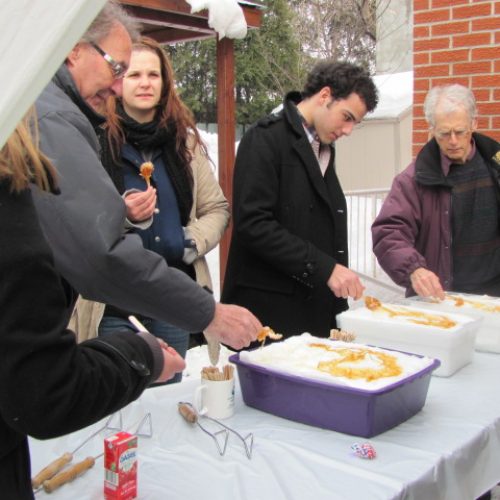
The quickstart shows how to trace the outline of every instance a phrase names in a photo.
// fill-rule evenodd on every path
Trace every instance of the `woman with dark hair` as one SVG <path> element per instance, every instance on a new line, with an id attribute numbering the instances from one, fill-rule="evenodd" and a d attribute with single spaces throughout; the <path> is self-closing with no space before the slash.
<path id="1" fill-rule="evenodd" d="M 124 196 L 130 225 L 141 237 L 145 247 L 163 256 L 169 265 L 181 270 L 207 288 L 212 288 L 207 264 L 204 255 L 218 244 L 228 223 L 229 217 L 228 203 L 213 173 L 206 149 L 196 128 L 192 114 L 182 102 L 175 88 L 173 71 L 166 53 L 154 40 L 144 38 L 134 45 L 128 70 L 124 77 L 122 98 L 114 98 L 108 101 L 107 122 L 102 138 L 102 161 L 118 190 Z M 189 343 L 189 333 L 162 321 L 138 316 L 148 330 L 165 341 L 184 357 Z M 134 311 L 124 311 L 107 304 L 99 329 L 99 335 L 104 335 L 118 327 L 133 328 L 126 318 Z M 179 381 L 182 375 L 178 374 L 172 381 Z"/>
<path id="2" fill-rule="evenodd" d="M 55 269 L 52 254 L 42 232 L 33 202 L 29 183 L 57 195 L 53 169 L 48 159 L 39 151 L 36 138 L 32 139 L 30 129 L 34 129 L 35 120 L 29 115 L 18 126 L 0 151 L 0 223 L 3 231 L 0 240 L 0 443 L 0 481 L 2 498 L 21 500 L 33 498 L 27 434 L 42 439 L 63 435 L 92 424 L 136 399 L 151 382 L 163 382 L 185 367 L 184 360 L 172 349 L 148 333 L 131 335 L 127 332 L 118 332 L 106 339 L 94 339 L 78 344 L 72 331 L 65 328 L 76 296 L 75 291 L 65 284 Z"/>

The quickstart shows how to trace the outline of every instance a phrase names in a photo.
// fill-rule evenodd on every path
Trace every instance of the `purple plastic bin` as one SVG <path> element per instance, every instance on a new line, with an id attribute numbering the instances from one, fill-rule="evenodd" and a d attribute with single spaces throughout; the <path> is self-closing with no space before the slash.
<path id="1" fill-rule="evenodd" d="M 295 421 L 348 434 L 365 437 L 372 437 L 392 428 L 412 417 L 424 406 L 432 373 L 441 363 L 437 359 L 429 366 L 403 380 L 376 391 L 367 391 L 308 379 L 278 372 L 240 360 L 238 353 L 229 357 L 229 361 L 237 365 L 240 386 L 245 404 L 263 411 Z"/>

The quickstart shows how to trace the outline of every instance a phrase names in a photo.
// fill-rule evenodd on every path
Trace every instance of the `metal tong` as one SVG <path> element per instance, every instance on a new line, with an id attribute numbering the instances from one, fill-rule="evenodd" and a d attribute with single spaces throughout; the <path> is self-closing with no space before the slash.
<path id="1" fill-rule="evenodd" d="M 221 456 L 225 454 L 229 437 L 229 433 L 233 433 L 243 444 L 247 458 L 251 459 L 253 448 L 253 434 L 250 433 L 244 437 L 232 428 L 224 424 L 218 420 L 202 414 L 199 414 L 191 403 L 187 402 L 178 402 L 178 411 L 187 422 L 191 424 L 197 424 L 199 428 L 213 439 Z M 211 432 L 200 423 L 200 417 L 211 421 L 223 428 L 216 432 Z M 223 436 L 223 445 L 220 444 L 218 438 L 219 434 Z"/>
<path id="2" fill-rule="evenodd" d="M 32 479 L 32 485 L 33 489 L 38 491 L 42 485 L 46 492 L 51 492 L 59 486 L 59 482 L 63 477 L 65 482 L 71 481 L 80 474 L 94 465 L 96 457 L 87 457 L 82 461 L 77 463 L 64 472 L 60 472 L 64 467 L 72 461 L 75 453 L 102 431 L 106 429 L 116 429 L 120 430 L 122 427 L 122 422 L 121 413 L 119 413 L 119 428 L 111 427 L 111 422 L 115 415 L 114 413 L 107 419 L 105 424 L 87 437 L 71 452 L 67 452 L 62 455 L 44 468 Z"/>

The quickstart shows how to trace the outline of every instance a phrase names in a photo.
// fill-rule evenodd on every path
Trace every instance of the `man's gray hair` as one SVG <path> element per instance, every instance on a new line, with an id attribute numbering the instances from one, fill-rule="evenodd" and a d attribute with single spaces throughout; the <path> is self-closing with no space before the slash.
<path id="1" fill-rule="evenodd" d="M 80 42 L 97 43 L 108 35 L 116 23 L 122 24 L 129 34 L 133 42 L 139 41 L 141 28 L 140 23 L 134 18 L 115 0 L 108 0 L 108 1 L 83 35 Z"/>
<path id="2" fill-rule="evenodd" d="M 424 112 L 426 120 L 431 127 L 435 127 L 435 113 L 438 106 L 440 111 L 447 114 L 457 110 L 457 107 L 461 107 L 467 112 L 471 122 L 477 117 L 477 110 L 475 98 L 473 92 L 468 88 L 459 84 L 450 84 L 452 85 L 439 86 L 433 87 L 428 93 L 425 99 L 424 106 Z"/>

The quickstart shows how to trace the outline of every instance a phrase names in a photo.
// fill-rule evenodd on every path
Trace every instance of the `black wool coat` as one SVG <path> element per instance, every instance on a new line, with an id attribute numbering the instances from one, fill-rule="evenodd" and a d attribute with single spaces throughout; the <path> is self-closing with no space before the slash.
<path id="1" fill-rule="evenodd" d="M 222 302 L 239 304 L 248 308 L 266 325 L 287 336 L 308 332 L 325 338 L 336 325 L 335 315 L 347 309 L 347 300 L 336 298 L 326 284 L 337 263 L 348 266 L 346 201 L 334 168 L 335 151 L 332 146 L 330 164 L 324 178 L 295 106 L 301 99 L 298 93 L 291 93 L 286 97 L 283 110 L 261 120 L 246 133 L 239 146 L 235 165 L 233 185 L 233 231 L 222 295 Z"/>

